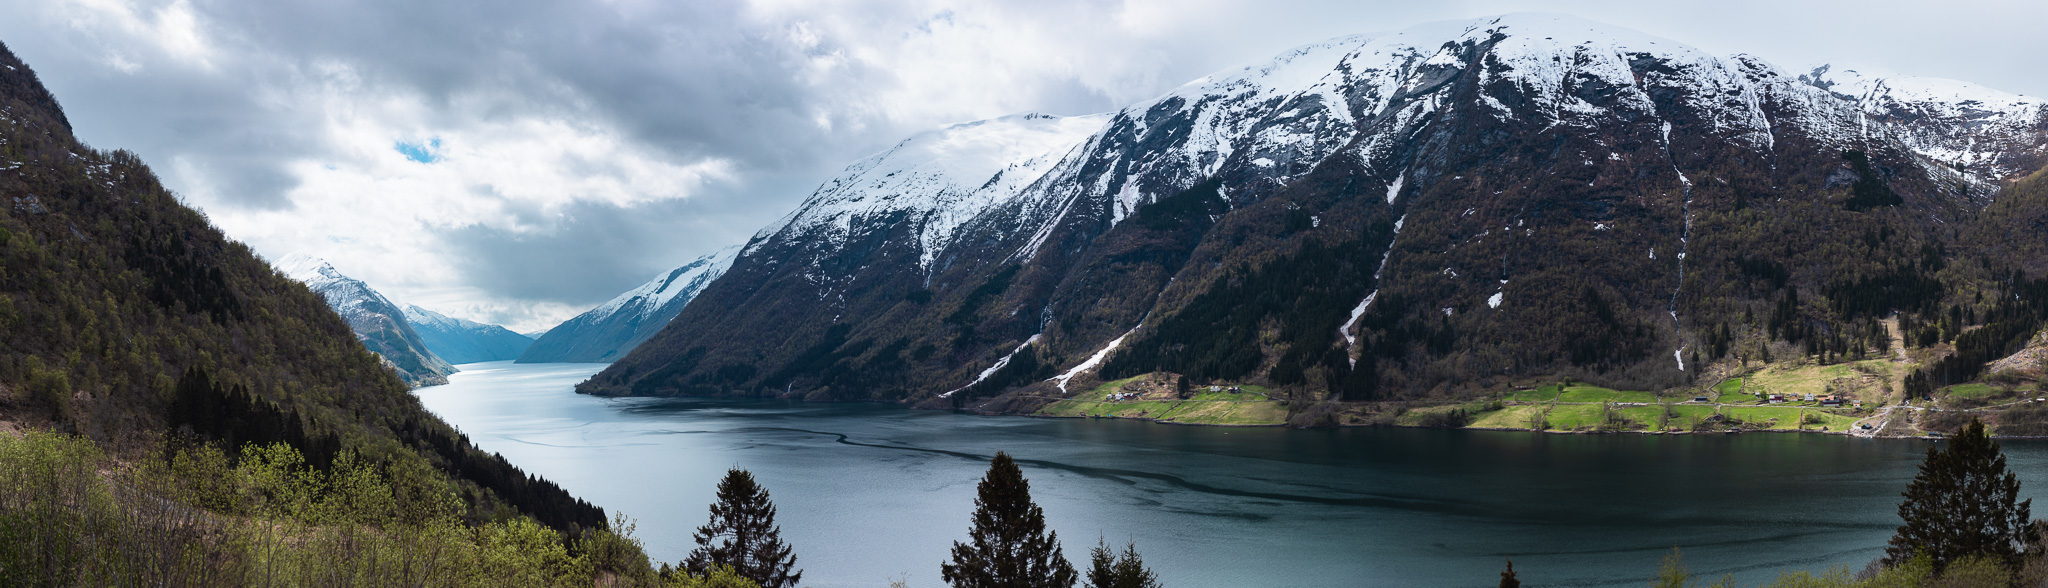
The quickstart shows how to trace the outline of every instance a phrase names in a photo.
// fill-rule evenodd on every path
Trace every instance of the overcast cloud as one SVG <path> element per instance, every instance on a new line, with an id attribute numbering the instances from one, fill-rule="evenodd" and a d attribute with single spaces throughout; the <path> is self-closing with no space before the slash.
<path id="1" fill-rule="evenodd" d="M 1158 0 L 1008 2 L 808 0 L 550 1 L 0 0 L 0 40 L 33 66 L 63 103 L 81 138 L 96 146 L 138 151 L 169 185 L 230 233 L 273 259 L 298 250 L 318 255 L 402 301 L 523 331 L 549 326 L 692 258 L 743 240 L 793 207 L 839 168 L 919 130 L 1024 111 L 1071 115 L 1116 109 L 1218 69 L 1260 61 L 1289 47 L 1342 35 L 1517 11 L 1565 12 L 1665 36 L 1719 54 L 1752 53 L 1788 69 L 1822 63 L 1965 80 L 2024 95 L 2048 95 L 2037 28 L 2048 16 L 2043 2 L 1803 2 L 1736 0 L 1708 3 L 1569 0 L 1415 2 Z"/>

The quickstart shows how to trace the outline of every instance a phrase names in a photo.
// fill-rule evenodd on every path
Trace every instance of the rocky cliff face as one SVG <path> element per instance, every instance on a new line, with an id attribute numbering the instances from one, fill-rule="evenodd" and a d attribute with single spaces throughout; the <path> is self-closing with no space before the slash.
<path id="1" fill-rule="evenodd" d="M 736 245 L 705 256 L 661 275 L 543 333 L 516 359 L 523 363 L 567 362 L 598 363 L 615 361 L 657 333 L 701 292 L 730 266 L 739 249 Z"/>
<path id="2" fill-rule="evenodd" d="M 1940 105 L 1902 92 L 1842 94 L 1847 87 L 1790 74 L 1752 56 L 1716 57 L 1672 41 L 1568 17 L 1518 15 L 1341 38 L 1295 49 L 1262 64 L 1218 73 L 1104 117 L 1023 115 L 930 132 L 853 166 L 747 245 L 729 271 L 655 337 L 579 389 L 600 394 L 798 394 L 817 398 L 974 401 L 1008 391 L 997 404 L 1059 394 L 1097 378 L 1166 370 L 1209 380 L 1255 381 L 1349 399 L 1421 396 L 1539 374 L 1574 373 L 1646 386 L 1677 385 L 1746 336 L 1823 348 L 1872 319 L 1858 291 L 1888 279 L 1973 280 L 1944 274 L 1955 232 L 1996 197 L 2000 181 L 2044 152 L 2039 135 L 2025 133 L 2028 102 L 1974 89 L 1975 101 L 2016 110 L 1887 120 L 1872 114 Z M 1910 312 L 1942 301 L 1906 299 Z"/>
<path id="3" fill-rule="evenodd" d="M 1934 161 L 1987 181 L 2017 180 L 2044 166 L 2042 145 L 2048 141 L 2048 102 L 2035 98 L 2013 95 L 1962 81 L 1931 78 L 1874 75 L 1822 65 L 1798 76 L 1799 80 L 1857 105 L 1862 117 L 1894 130 L 1907 145 Z"/>
<path id="4" fill-rule="evenodd" d="M 400 377 L 415 388 L 448 383 L 445 376 L 457 372 L 454 367 L 430 350 L 425 341 L 414 329 L 398 306 L 366 284 L 342 274 L 326 261 L 301 254 L 293 254 L 275 264 L 289 277 L 303 283 L 326 300 L 329 306 L 346 321 L 365 346 L 388 362 Z"/>

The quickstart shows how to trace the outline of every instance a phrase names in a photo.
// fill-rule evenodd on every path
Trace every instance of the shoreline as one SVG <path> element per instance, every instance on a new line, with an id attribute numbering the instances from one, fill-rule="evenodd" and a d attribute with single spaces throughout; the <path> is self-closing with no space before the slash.
<path id="1" fill-rule="evenodd" d="M 600 400 L 618 400 L 634 398 L 663 399 L 745 400 L 835 404 L 842 403 L 894 405 L 913 410 L 947 411 L 979 415 L 1053 419 L 1100 419 L 1121 420 L 1173 426 L 1231 428 L 1273 428 L 1296 429 L 1389 427 L 1396 428 L 1462 430 L 1529 433 L 1556 435 L 1640 435 L 1653 436 L 1732 435 L 1761 433 L 1776 434 L 1815 434 L 1867 439 L 1908 439 L 1939 440 L 1947 438 L 1926 435 L 1858 435 L 1850 430 L 1833 431 L 1788 429 L 1737 429 L 1721 431 L 1578 430 L 1536 429 L 1504 427 L 1437 427 L 1384 423 L 1362 424 L 1343 424 L 1320 427 L 1293 427 L 1283 422 L 1246 424 L 1186 422 L 1134 417 L 1090 415 L 1086 416 L 1070 416 L 1004 411 L 987 411 L 970 408 L 930 407 L 915 403 L 878 400 L 814 400 L 773 396 L 747 396 L 725 395 L 699 396 L 653 396 L 592 394 L 575 390 L 574 394 Z M 2048 436 L 1991 435 L 1995 440 L 2048 440 Z"/>

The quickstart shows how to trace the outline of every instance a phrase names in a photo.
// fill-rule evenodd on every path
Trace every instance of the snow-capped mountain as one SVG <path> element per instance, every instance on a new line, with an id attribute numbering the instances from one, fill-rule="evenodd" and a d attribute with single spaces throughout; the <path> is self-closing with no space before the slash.
<path id="1" fill-rule="evenodd" d="M 517 358 L 521 363 L 566 362 L 611 362 L 623 356 L 659 331 L 707 286 L 725 272 L 739 252 L 739 246 L 731 246 L 702 257 L 659 276 L 545 332 Z"/>
<path id="2" fill-rule="evenodd" d="M 1864 115 L 1901 132 L 1908 146 L 1938 162 L 1957 166 L 1994 181 L 2017 179 L 2044 165 L 2041 146 L 2048 141 L 2048 101 L 2007 93 L 1966 82 L 1936 78 L 1880 75 L 1822 65 L 1798 76 L 1799 80 L 1857 104 Z"/>
<path id="3" fill-rule="evenodd" d="M 417 387 L 446 384 L 446 376 L 458 370 L 430 350 L 420 335 L 407 320 L 404 312 L 387 298 L 363 282 L 344 275 L 323 259 L 295 252 L 274 265 L 288 277 L 305 284 L 324 299 L 349 325 L 366 347 L 380 356 L 410 385 Z"/>
<path id="4" fill-rule="evenodd" d="M 1254 65 L 1219 72 L 1111 114 L 1082 117 L 1013 116 L 929 132 L 855 164 L 749 243 L 729 270 L 663 331 L 580 389 L 605 394 L 801 393 L 830 399 L 921 399 L 960 389 L 1028 386 L 1076 366 L 1123 374 L 1156 370 L 1375 394 L 1412 394 L 1459 380 L 1572 370 L 1628 374 L 1649 386 L 1681 381 L 1704 336 L 1777 290 L 1751 288 L 1746 268 L 1782 268 L 1812 298 L 1823 283 L 1877 271 L 1888 257 L 1958 238 L 1941 226 L 1963 223 L 1994 198 L 2000 181 L 2040 166 L 2039 105 L 1981 90 L 1940 95 L 1931 81 L 1852 82 L 1810 69 L 1802 79 L 1752 55 L 1716 56 L 1668 39 L 1562 15 L 1520 14 L 1345 37 L 1300 47 Z"/>
<path id="5" fill-rule="evenodd" d="M 796 211 L 758 233 L 751 243 L 806 243 L 816 255 L 829 256 L 850 246 L 857 247 L 876 227 L 905 225 L 906 238 L 914 242 L 920 253 L 919 268 L 928 271 L 962 224 L 1017 197 L 1091 134 L 1100 130 L 1106 115 L 1067 117 L 1027 113 L 962 124 L 918 134 L 883 152 L 861 160 L 822 187 Z"/>
<path id="6" fill-rule="evenodd" d="M 451 317 L 407 303 L 404 307 L 404 317 L 420 336 L 426 347 L 436 355 L 453 364 L 459 364 L 516 359 L 535 340 L 500 326 Z"/>

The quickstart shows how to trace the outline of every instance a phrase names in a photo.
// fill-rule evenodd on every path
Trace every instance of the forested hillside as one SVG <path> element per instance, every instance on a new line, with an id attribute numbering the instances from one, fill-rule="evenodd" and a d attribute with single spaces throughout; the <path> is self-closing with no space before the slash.
<path id="1" fill-rule="evenodd" d="M 0 243 L 0 428 L 50 428 L 87 437 L 118 456 L 160 451 L 167 440 L 226 442 L 229 452 L 247 443 L 286 442 L 321 467 L 348 451 L 380 468 L 437 471 L 433 482 L 462 496 L 464 517 L 472 521 L 527 515 L 559 530 L 605 526 L 604 512 L 484 451 L 427 411 L 318 295 L 269 266 L 162 187 L 148 167 L 130 152 L 93 150 L 75 139 L 59 106 L 28 67 L 0 45 Z"/>
<path id="2" fill-rule="evenodd" d="M 828 181 L 797 211 L 759 233 L 725 274 L 653 339 L 578 389 L 618 395 L 733 394 L 897 401 L 1025 412 L 1098 382 L 1157 372 L 1190 375 L 1196 384 L 1249 383 L 1279 387 L 1288 398 L 1317 402 L 1445 399 L 1563 376 L 1646 392 L 1702 386 L 1710 368 L 1767 358 L 1828 363 L 1886 353 L 1888 320 L 1897 315 L 1929 366 L 1964 349 L 1962 363 L 2009 349 L 2044 303 L 2031 297 L 2044 265 L 2037 180 L 2012 182 L 2048 152 L 2048 111 L 2040 101 L 1969 86 L 1982 97 L 1851 91 L 1854 87 L 1907 88 L 1916 80 L 1842 81 L 1843 74 L 1791 74 L 1751 55 L 1714 56 L 1673 41 L 1566 16 L 1517 15 L 1328 40 L 1215 74 L 1103 118 L 1026 115 L 969 123 L 914 137 Z M 1005 155 L 1010 165 L 985 166 L 922 144 L 1034 146 Z M 1976 368 L 1954 367 L 1926 376 L 1950 384 Z"/>

